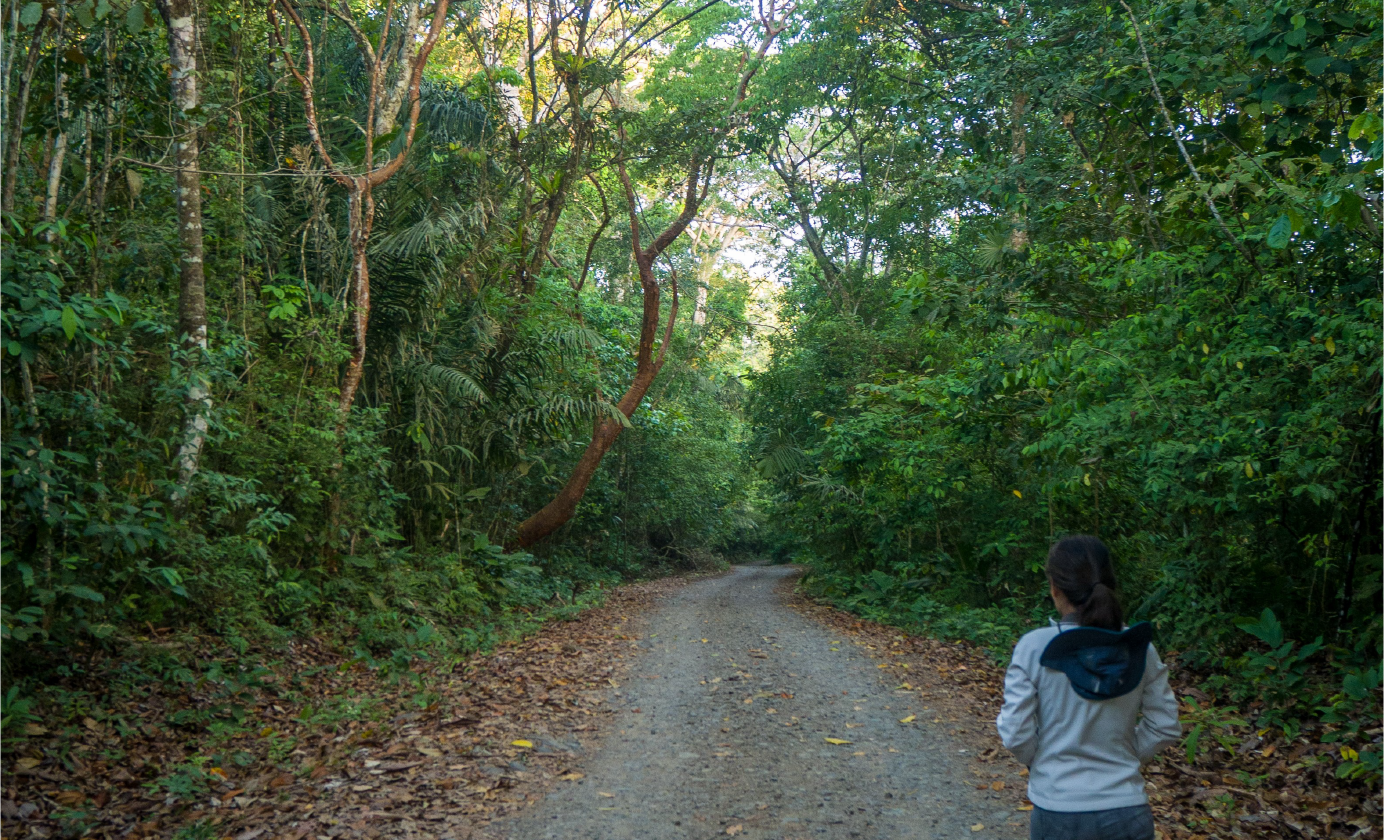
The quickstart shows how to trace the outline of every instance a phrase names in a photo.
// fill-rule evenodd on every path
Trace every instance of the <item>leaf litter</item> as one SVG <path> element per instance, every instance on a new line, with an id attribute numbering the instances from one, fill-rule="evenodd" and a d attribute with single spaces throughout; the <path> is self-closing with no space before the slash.
<path id="1" fill-rule="evenodd" d="M 1295 739 L 1238 726 L 1234 731 L 1240 742 L 1232 751 L 1223 747 L 1202 752 L 1192 765 L 1178 748 L 1170 748 L 1144 770 L 1160 840 L 1256 840 L 1348 838 L 1379 840 L 1384 837 L 1380 792 L 1365 784 L 1335 777 L 1335 745 L 1311 738 L 1307 727 Z M 953 734 L 975 743 L 973 772 L 980 778 L 999 775 L 988 768 L 1019 767 L 1000 743 L 993 724 L 1002 704 L 1004 669 L 977 645 L 909 635 L 898 629 L 862 619 L 794 590 L 782 593 L 793 607 L 848 638 L 871 658 L 889 657 L 899 668 L 879 669 L 880 679 L 895 682 L 897 691 L 915 695 L 939 712 L 932 724 L 967 724 L 952 727 Z M 1204 704 L 1210 699 L 1177 670 L 1176 656 L 1168 655 L 1176 695 L 1184 699 L 1183 712 L 1195 712 L 1187 697 Z M 997 781 L 989 787 L 1006 797 L 1020 795 Z M 1032 805 L 1024 798 L 1016 809 L 1031 813 Z"/>
<path id="2" fill-rule="evenodd" d="M 409 679 L 391 681 L 319 639 L 295 640 L 286 656 L 237 697 L 250 719 L 237 727 L 216 716 L 225 703 L 209 680 L 189 684 L 155 683 L 142 695 L 74 721 L 45 720 L 49 727 L 31 725 L 24 741 L 6 743 L 0 838 L 156 838 L 196 828 L 196 836 L 258 840 L 454 837 L 458 840 L 486 840 L 485 826 L 524 807 L 550 785 L 578 783 L 584 776 L 571 767 L 596 744 L 602 723 L 612 716 L 604 691 L 624 678 L 643 614 L 687 579 L 667 578 L 613 589 L 602 606 L 581 612 L 573 620 L 548 622 L 533 636 L 451 664 L 417 663 Z M 190 719 L 213 720 L 200 730 L 178 723 Z M 100 698 L 99 678 L 82 687 Z M 211 756 L 227 756 L 223 766 L 209 766 Z"/>

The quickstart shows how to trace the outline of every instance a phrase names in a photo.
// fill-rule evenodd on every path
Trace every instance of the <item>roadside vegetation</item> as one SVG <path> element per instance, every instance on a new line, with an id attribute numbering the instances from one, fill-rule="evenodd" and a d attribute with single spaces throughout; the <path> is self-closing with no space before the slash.
<path id="1" fill-rule="evenodd" d="M 1094 532 L 1114 548 L 1131 618 L 1149 620 L 1189 681 L 1187 758 L 1302 743 L 1340 796 L 1376 792 L 1381 778 L 1381 180 L 1381 8 L 1376 0 L 1017 4 L 953 0 L 661 3 L 356 0 L 344 3 L 36 0 L 4 6 L 3 99 L 0 594 L 5 765 L 35 771 L 77 759 L 56 733 L 173 685 L 232 693 L 299 644 L 322 645 L 336 665 L 390 680 L 451 665 L 601 599 L 610 585 L 760 554 L 809 566 L 808 590 L 871 619 L 981 645 L 995 658 L 1046 613 L 1042 558 L 1055 536 Z M 212 738 L 232 713 L 187 710 L 188 739 Z M 195 785 L 197 775 L 150 765 L 149 785 Z"/>
<path id="2" fill-rule="evenodd" d="M 1066 533 L 1096 533 L 1113 548 L 1130 620 L 1148 620 L 1189 681 L 1187 757 L 1263 747 L 1260 738 L 1310 744 L 1325 772 L 1363 795 L 1380 783 L 1381 558 L 1380 553 L 1380 24 L 1377 4 L 1038 4 L 1003 10 L 948 3 L 830 5 L 778 67 L 775 133 L 765 146 L 783 189 L 779 218 L 802 231 L 803 247 L 792 252 L 769 367 L 755 378 L 751 406 L 759 471 L 770 484 L 773 553 L 811 566 L 807 589 L 869 618 L 981 645 L 1002 661 L 1019 635 L 1052 615 L 1042 566 L 1051 540 Z"/>

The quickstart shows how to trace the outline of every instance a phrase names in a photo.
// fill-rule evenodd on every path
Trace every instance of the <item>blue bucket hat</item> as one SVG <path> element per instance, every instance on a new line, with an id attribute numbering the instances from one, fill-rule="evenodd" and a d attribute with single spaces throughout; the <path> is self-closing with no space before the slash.
<path id="1" fill-rule="evenodd" d="M 1146 652 L 1152 638 L 1152 626 L 1147 622 L 1141 622 L 1120 632 L 1093 627 L 1080 627 L 1059 632 L 1046 647 L 1040 658 L 1040 665 L 1064 672 L 1077 695 L 1089 700 L 1100 701 L 1120 697 L 1132 691 L 1141 684 L 1146 662 Z"/>

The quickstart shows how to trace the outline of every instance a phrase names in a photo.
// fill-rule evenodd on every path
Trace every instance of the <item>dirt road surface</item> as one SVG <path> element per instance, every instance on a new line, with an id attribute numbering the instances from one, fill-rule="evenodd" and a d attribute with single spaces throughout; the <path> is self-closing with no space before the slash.
<path id="1" fill-rule="evenodd" d="M 919 693 L 899 689 L 900 675 L 855 645 L 788 606 L 782 585 L 796 571 L 787 567 L 737 567 L 727 575 L 693 583 L 669 598 L 652 618 L 641 643 L 647 650 L 610 699 L 619 710 L 599 749 L 579 768 L 583 775 L 561 784 L 534 806 L 489 830 L 510 840 L 696 840 L 730 836 L 746 840 L 798 840 L 802 838 L 868 838 L 908 840 L 1019 838 L 1027 835 L 1028 814 L 1014 807 L 1024 780 L 1012 772 L 996 781 L 980 779 L 971 762 L 977 743 L 954 734 L 953 718 Z"/>

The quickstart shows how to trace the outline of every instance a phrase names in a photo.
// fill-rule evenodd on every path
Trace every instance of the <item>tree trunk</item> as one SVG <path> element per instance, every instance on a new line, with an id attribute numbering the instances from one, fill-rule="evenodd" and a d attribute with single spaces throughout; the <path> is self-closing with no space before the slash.
<path id="1" fill-rule="evenodd" d="M 370 302 L 368 250 L 374 214 L 373 188 L 391 179 L 403 165 L 415 138 L 420 109 L 420 88 L 422 71 L 444 27 L 449 0 L 435 1 L 427 33 L 417 45 L 408 44 L 422 35 L 421 30 L 402 33 L 399 58 L 408 57 L 408 65 L 399 69 L 407 80 L 406 91 L 409 107 L 404 127 L 404 148 L 399 155 L 375 167 L 374 141 L 381 118 L 392 127 L 398 104 L 390 108 L 391 94 L 385 90 L 385 77 L 391 64 L 386 43 L 381 43 L 378 56 L 346 6 L 338 16 L 350 27 L 367 70 L 369 90 L 364 128 L 366 174 L 350 175 L 335 163 L 319 132 L 314 85 L 315 77 L 314 47 L 311 35 L 298 10 L 288 0 L 273 0 L 266 10 L 271 29 L 271 38 L 301 88 L 307 131 L 328 174 L 348 190 L 350 241 L 353 262 L 351 283 L 352 321 L 352 354 L 341 386 L 339 432 L 343 430 L 360 385 L 366 353 Z M 301 69 L 282 32 L 275 8 L 277 4 L 286 13 L 302 42 Z M 421 15 L 409 10 L 406 27 L 415 26 Z"/>
<path id="2" fill-rule="evenodd" d="M 68 142 L 67 127 L 70 111 L 66 89 L 67 74 L 59 72 L 54 86 L 58 113 L 58 129 L 49 161 L 42 218 L 43 222 L 51 224 L 55 221 L 62 173 Z M 43 233 L 45 241 L 52 243 L 56 237 L 56 232 L 51 228 Z M 60 34 L 58 48 L 61 49 L 62 43 Z"/>
<path id="3" fill-rule="evenodd" d="M 112 88 L 112 81 L 114 74 L 111 57 L 112 48 L 109 23 L 103 28 L 103 55 L 105 62 L 103 117 L 103 145 L 101 169 L 95 183 L 93 201 L 98 223 L 104 222 L 105 204 L 112 162 L 114 123 L 114 92 Z"/>
<path id="4" fill-rule="evenodd" d="M 192 378 L 185 401 L 187 412 L 182 441 L 176 460 L 179 473 L 179 498 L 185 498 L 189 484 L 197 470 L 206 435 L 212 403 L 207 383 L 197 372 L 196 358 L 208 349 L 207 313 L 206 309 L 198 129 L 195 118 L 188 116 L 198 107 L 195 10 L 195 0 L 160 0 L 159 9 L 167 25 L 172 98 L 177 114 L 174 124 L 175 138 L 175 193 L 180 247 L 180 281 L 178 330 L 183 348 L 194 357 L 191 373 Z"/>
<path id="5" fill-rule="evenodd" d="M 403 103 L 409 91 L 412 65 L 418 48 L 418 37 L 422 23 L 419 4 L 409 3 L 406 10 L 406 19 L 391 60 L 398 71 L 390 85 L 381 84 L 380 103 L 375 114 L 375 137 L 386 136 L 394 129 Z"/>
<path id="6" fill-rule="evenodd" d="M 636 373 L 617 406 L 626 419 L 631 419 L 662 367 L 678 309 L 677 285 L 673 280 L 673 300 L 659 353 L 654 355 L 660 313 L 661 293 L 653 268 L 654 262 L 690 223 L 705 196 L 710 179 L 710 165 L 694 158 L 688 175 L 683 211 L 646 249 L 641 246 L 640 216 L 633 187 L 622 161 L 617 164 L 629 209 L 632 239 L 632 250 L 643 294 L 640 338 L 636 356 Z M 519 525 L 510 547 L 527 548 L 544 539 L 570 520 L 603 458 L 625 427 L 622 423 L 604 419 L 596 425 L 591 441 L 561 490 L 550 502 Z M 706 181 L 702 181 L 704 165 Z"/>
<path id="7" fill-rule="evenodd" d="M 70 118 L 70 107 L 66 89 L 68 77 L 66 73 L 59 71 L 55 78 L 54 97 L 57 113 L 57 131 L 47 163 L 47 173 L 42 218 L 43 222 L 50 225 L 55 221 L 63 167 L 68 144 L 68 125 Z M 65 40 L 65 19 L 60 16 L 54 51 L 55 61 L 64 52 Z M 52 244 L 56 239 L 56 231 L 51 227 L 44 232 L 44 240 Z"/>
<path id="8" fill-rule="evenodd" d="M 719 220 L 719 226 L 715 231 L 699 230 L 697 234 L 704 234 L 694 239 L 694 251 L 698 253 L 699 260 L 696 276 L 697 294 L 693 314 L 693 324 L 702 327 L 706 321 L 710 282 L 721 259 L 725 254 L 744 234 L 739 216 L 728 216 Z M 702 239 L 706 240 L 707 247 L 697 247 L 703 245 Z"/>
<path id="9" fill-rule="evenodd" d="M 1021 92 L 1016 94 L 1011 105 L 1010 125 L 1011 137 L 1011 165 L 1017 169 L 1021 168 L 1026 160 L 1026 126 L 1024 121 L 1029 95 Z M 1022 253 L 1028 249 L 1030 241 L 1027 229 L 1026 212 L 1021 204 L 1026 201 L 1026 182 L 1022 175 L 1016 172 L 1016 189 L 1020 197 L 1021 206 L 1016 208 L 1012 216 L 1013 227 L 1010 237 L 1010 249 Z"/>
<path id="10" fill-rule="evenodd" d="M 596 424 L 591 441 L 559 493 L 544 507 L 529 517 L 518 527 L 511 547 L 527 548 L 544 539 L 570 520 L 603 458 L 624 429 L 626 425 L 613 420 L 603 420 Z M 640 259 L 640 272 L 644 298 L 636 374 L 617 405 L 621 413 L 631 419 L 661 369 L 678 309 L 677 286 L 673 285 L 673 298 L 662 344 L 656 358 L 652 352 L 659 319 L 660 291 L 652 270 L 653 256 L 646 261 Z"/>
<path id="11" fill-rule="evenodd" d="M 622 157 L 616 157 L 617 170 L 627 201 L 631 230 L 631 249 L 643 294 L 643 310 L 635 376 L 617 406 L 626 421 L 633 416 L 663 365 L 678 311 L 678 291 L 676 275 L 672 276 L 672 303 L 657 356 L 653 353 L 660 313 L 660 289 L 653 269 L 654 263 L 691 223 L 706 197 L 712 179 L 714 152 L 691 155 L 681 213 L 645 249 L 641 243 L 640 213 L 632 183 Z M 626 425 L 608 420 L 596 424 L 591 441 L 562 489 L 553 500 L 520 524 L 508 548 L 527 548 L 546 538 L 570 520 L 603 458 Z M 735 111 L 746 98 L 748 86 L 773 42 L 786 29 L 786 23 L 776 16 L 780 10 L 775 0 L 759 6 L 759 18 L 764 34 L 754 58 L 743 70 L 727 118 L 736 119 Z M 622 129 L 619 139 L 626 140 Z"/>
<path id="12" fill-rule="evenodd" d="M 838 310 L 842 313 L 853 312 L 855 307 L 843 281 L 843 273 L 826 250 L 826 246 L 813 223 L 806 201 L 799 191 L 797 179 L 790 162 L 779 163 L 772 155 L 769 162 L 784 184 L 787 196 L 798 216 L 799 226 L 803 232 L 803 240 L 823 274 L 829 294 L 834 290 L 839 299 Z"/>
<path id="13" fill-rule="evenodd" d="M 698 282 L 697 295 L 694 308 L 693 319 L 694 326 L 704 326 L 706 319 L 706 308 L 708 300 L 708 285 L 704 282 Z"/>
<path id="14" fill-rule="evenodd" d="M 4 178 L 3 187 L 0 193 L 0 212 L 8 213 L 13 211 L 18 179 L 20 174 L 19 162 L 22 146 L 24 124 L 29 96 L 41 51 L 43 34 L 54 14 L 50 8 L 35 26 L 30 41 L 25 63 L 11 109 L 5 153 Z"/>
<path id="15" fill-rule="evenodd" d="M 358 178 L 348 197 L 350 241 L 352 256 L 351 295 L 351 313 L 352 337 L 351 354 L 341 388 L 339 405 L 343 424 L 352 406 L 362 378 L 367 346 L 368 325 L 370 313 L 370 285 L 367 252 L 373 213 L 373 200 L 369 195 L 369 186 L 365 178 Z"/>

